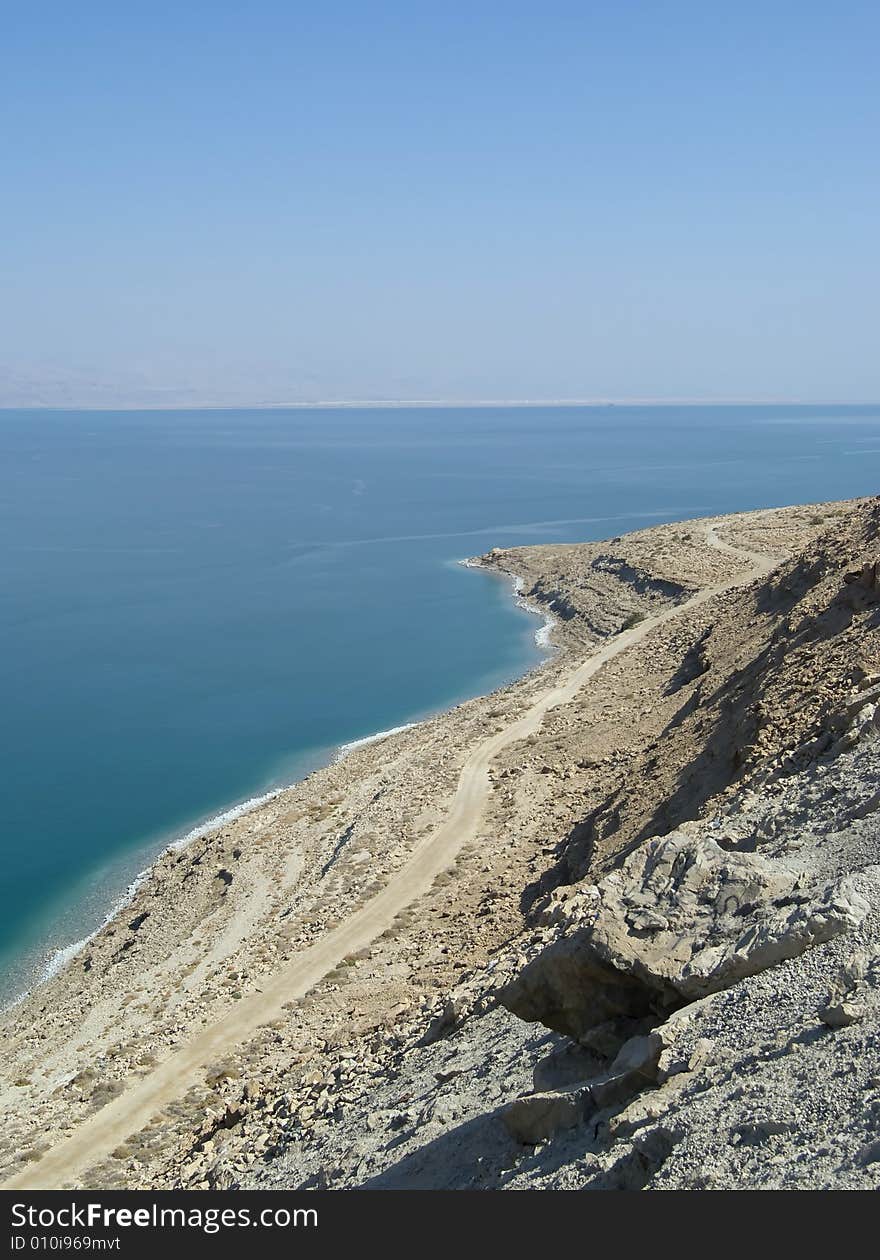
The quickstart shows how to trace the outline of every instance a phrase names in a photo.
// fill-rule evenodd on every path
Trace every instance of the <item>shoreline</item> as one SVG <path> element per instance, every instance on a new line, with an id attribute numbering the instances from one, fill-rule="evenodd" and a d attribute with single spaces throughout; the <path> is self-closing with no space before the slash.
<path id="1" fill-rule="evenodd" d="M 539 650 L 547 649 L 547 655 L 531 667 L 529 671 L 540 668 L 555 656 L 560 650 L 559 644 L 553 640 L 553 633 L 558 625 L 558 619 L 535 601 L 529 599 L 525 593 L 525 580 L 523 576 L 503 568 L 499 570 L 484 563 L 483 557 L 462 558 L 458 563 L 464 568 L 475 569 L 496 577 L 503 575 L 509 581 L 511 588 L 511 595 L 516 606 L 531 615 L 543 617 L 543 624 L 534 633 L 534 643 Z"/>
<path id="2" fill-rule="evenodd" d="M 274 1095 L 307 1064 L 362 1036 L 397 1045 L 402 1026 L 421 1036 L 465 971 L 486 967 L 523 928 L 523 889 L 537 888 L 567 842 L 576 862 L 584 810 L 614 790 L 639 745 L 659 735 L 679 711 L 683 697 L 665 687 L 691 637 L 699 639 L 717 606 L 714 593 L 749 581 L 754 553 L 784 553 L 822 528 L 816 505 L 671 523 L 590 544 L 547 544 L 490 552 L 476 566 L 513 578 L 521 577 L 541 605 L 559 611 L 557 652 L 515 680 L 402 731 L 356 743 L 346 756 L 178 851 L 167 850 L 150 868 L 125 921 L 116 920 L 93 936 L 80 965 L 64 966 L 38 993 L 5 1015 L 6 1057 L 2 1095 L 8 1118 L 0 1160 L 22 1185 L 76 1148 L 76 1168 L 105 1161 L 85 1178 L 90 1187 L 191 1185 L 210 1188 L 191 1168 L 193 1136 L 217 1107 L 235 1106 L 245 1080 Z M 646 776 L 632 782 L 631 798 L 659 788 Z M 43 1165 L 45 1152 L 59 1142 L 59 1155 Z M 160 1111 L 174 1097 L 184 1110 Z"/>
<path id="3" fill-rule="evenodd" d="M 224 809 L 164 844 L 152 860 L 139 870 L 102 920 L 90 933 L 53 950 L 39 963 L 40 969 L 39 975 L 28 988 L 14 998 L 0 1006 L 0 1015 L 5 1014 L 32 994 L 35 990 L 58 974 L 71 961 L 105 928 L 132 903 L 137 893 L 149 876 L 153 866 L 167 852 L 184 850 L 193 842 L 212 833 L 228 822 L 236 821 L 273 800 L 296 783 L 292 783 L 243 800 Z"/>
<path id="4" fill-rule="evenodd" d="M 353 753 L 396 735 L 411 731 L 436 718 L 442 717 L 463 704 L 482 701 L 519 683 L 541 670 L 558 655 L 560 648 L 549 639 L 558 620 L 522 595 L 524 579 L 506 571 L 514 604 L 523 611 L 544 618 L 544 624 L 534 632 L 534 643 L 540 649 L 549 648 L 548 654 L 496 688 L 470 696 L 413 720 L 348 741 L 334 745 L 327 760 L 314 767 L 301 777 L 223 807 L 182 833 L 162 842 L 152 858 L 134 874 L 122 893 L 118 895 L 100 922 L 88 933 L 63 945 L 48 948 L 33 964 L 33 978 L 19 994 L 0 1002 L 0 1017 L 12 1012 L 40 988 L 51 981 L 103 931 L 130 906 L 165 854 L 183 851 L 196 841 L 212 836 L 227 824 L 247 817 L 286 793 L 304 784 L 315 774 L 341 763 Z M 462 567 L 479 570 L 490 576 L 498 577 L 503 575 L 481 562 L 481 557 L 469 557 L 454 562 Z"/>

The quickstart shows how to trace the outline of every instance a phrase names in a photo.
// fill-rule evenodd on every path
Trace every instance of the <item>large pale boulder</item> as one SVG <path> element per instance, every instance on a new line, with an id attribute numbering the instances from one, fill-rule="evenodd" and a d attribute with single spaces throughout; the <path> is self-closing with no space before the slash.
<path id="1" fill-rule="evenodd" d="M 514 1100 L 502 1110 L 501 1117 L 510 1135 L 520 1143 L 533 1145 L 553 1137 L 560 1132 L 578 1126 L 592 1107 L 589 1089 L 585 1088 L 568 1091 L 553 1091 L 534 1093 Z"/>
<path id="2" fill-rule="evenodd" d="M 590 894 L 590 912 L 572 902 L 572 930 L 548 947 L 500 992 L 501 1003 L 524 1020 L 539 1022 L 574 1037 L 582 1037 L 597 1025 L 616 1019 L 659 1018 L 685 1003 L 721 989 L 856 926 L 869 910 L 848 879 L 820 887 L 803 887 L 795 873 L 754 854 L 726 851 L 706 836 L 679 831 L 643 844 Z"/>

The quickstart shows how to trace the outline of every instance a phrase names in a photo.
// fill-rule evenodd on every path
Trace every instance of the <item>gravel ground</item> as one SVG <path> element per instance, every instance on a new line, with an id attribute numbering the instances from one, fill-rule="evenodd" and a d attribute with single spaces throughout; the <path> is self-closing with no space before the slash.
<path id="1" fill-rule="evenodd" d="M 734 847 L 759 847 L 763 856 L 819 880 L 857 871 L 855 887 L 872 908 L 859 928 L 692 1005 L 678 1022 L 682 1030 L 675 1049 L 686 1057 L 700 1046 L 703 1063 L 638 1097 L 536 1147 L 522 1146 L 509 1135 L 501 1117 L 505 1104 L 531 1090 L 535 1065 L 569 1044 L 561 1035 L 521 1022 L 499 1007 L 470 1017 L 443 1040 L 419 1046 L 415 1028 L 378 1068 L 367 1091 L 318 1135 L 295 1136 L 242 1184 L 292 1187 L 609 1189 L 614 1188 L 870 1188 L 880 1184 L 880 835 L 875 800 L 880 773 L 880 740 L 872 731 L 854 748 L 726 803 L 724 811 L 704 821 L 705 830 Z M 831 1027 L 819 1016 L 849 966 L 861 959 L 866 975 L 858 986 L 858 1018 L 849 1026 Z"/>

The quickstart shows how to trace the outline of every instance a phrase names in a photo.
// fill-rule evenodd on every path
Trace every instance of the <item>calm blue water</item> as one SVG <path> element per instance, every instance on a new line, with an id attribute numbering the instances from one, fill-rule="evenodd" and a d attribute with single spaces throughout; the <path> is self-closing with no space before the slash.
<path id="1" fill-rule="evenodd" d="M 295 778 L 327 760 L 337 744 L 403 723 L 509 680 L 536 662 L 535 619 L 516 609 L 504 584 L 453 563 L 495 545 L 599 538 L 668 519 L 877 492 L 880 477 L 880 408 L 785 407 L 613 408 L 112 413 L 0 412 L 0 692 L 3 704 L 0 800 L 0 956 L 3 996 L 19 992 L 49 953 L 95 927 L 131 878 L 164 842 L 224 806 Z"/>

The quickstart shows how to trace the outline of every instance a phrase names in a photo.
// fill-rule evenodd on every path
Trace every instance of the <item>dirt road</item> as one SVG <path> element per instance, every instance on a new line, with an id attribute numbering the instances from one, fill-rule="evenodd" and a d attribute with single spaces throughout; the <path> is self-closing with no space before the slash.
<path id="1" fill-rule="evenodd" d="M 475 837 L 490 788 L 488 770 L 500 750 L 537 732 L 548 710 L 567 704 L 606 663 L 652 633 L 659 626 L 699 606 L 726 589 L 745 584 L 770 571 L 779 559 L 739 548 L 718 538 L 715 525 L 705 527 L 706 544 L 747 564 L 749 568 L 730 582 L 705 588 L 686 601 L 617 634 L 571 672 L 565 681 L 543 692 L 520 719 L 480 743 L 465 761 L 444 822 L 415 848 L 409 860 L 374 898 L 285 966 L 264 988 L 243 998 L 226 1016 L 194 1036 L 189 1042 L 78 1127 L 71 1135 L 8 1181 L 1 1188 L 65 1188 L 77 1184 L 85 1171 L 111 1154 L 126 1138 L 142 1129 L 156 1113 L 186 1092 L 198 1079 L 204 1068 L 253 1036 L 261 1026 L 281 1017 L 284 1005 L 306 994 L 348 955 L 365 948 L 390 927 L 395 916 L 430 890 L 435 879 L 454 862 L 461 849 Z"/>

